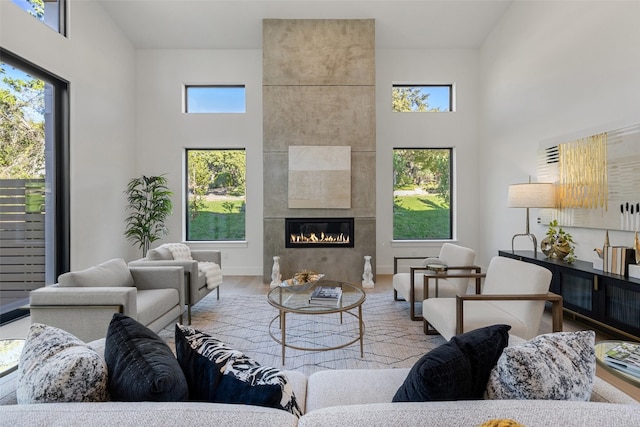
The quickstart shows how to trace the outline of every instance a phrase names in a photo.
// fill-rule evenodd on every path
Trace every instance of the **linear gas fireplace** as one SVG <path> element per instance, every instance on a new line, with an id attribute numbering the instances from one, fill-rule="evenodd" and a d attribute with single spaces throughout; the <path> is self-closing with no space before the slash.
<path id="1" fill-rule="evenodd" d="M 354 218 L 285 218 L 285 248 L 334 247 L 354 248 Z"/>

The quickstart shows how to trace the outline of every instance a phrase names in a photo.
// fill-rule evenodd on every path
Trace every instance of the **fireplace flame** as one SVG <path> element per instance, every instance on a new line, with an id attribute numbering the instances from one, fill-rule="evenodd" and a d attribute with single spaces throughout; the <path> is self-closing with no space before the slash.
<path id="1" fill-rule="evenodd" d="M 319 237 L 316 233 L 303 234 L 303 233 L 290 235 L 290 243 L 320 243 L 349 244 L 350 242 L 349 236 L 345 236 L 343 232 L 338 235 L 332 235 L 321 232 Z"/>

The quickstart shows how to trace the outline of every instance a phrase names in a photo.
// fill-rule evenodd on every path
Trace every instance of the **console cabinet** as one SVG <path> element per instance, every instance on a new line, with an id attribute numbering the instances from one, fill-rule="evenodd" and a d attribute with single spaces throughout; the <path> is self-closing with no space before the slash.
<path id="1" fill-rule="evenodd" d="M 563 307 L 567 312 L 591 321 L 612 333 L 640 341 L 640 280 L 593 269 L 592 263 L 578 260 L 570 264 L 564 261 L 550 258 L 539 252 L 536 259 L 533 251 L 520 251 L 500 250 L 499 255 L 543 266 L 551 271 L 553 275 L 550 291 L 562 295 L 563 299 Z"/>

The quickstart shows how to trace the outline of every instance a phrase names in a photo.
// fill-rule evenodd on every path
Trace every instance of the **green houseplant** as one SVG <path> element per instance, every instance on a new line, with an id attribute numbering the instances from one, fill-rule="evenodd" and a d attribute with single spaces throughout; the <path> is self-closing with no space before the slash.
<path id="1" fill-rule="evenodd" d="M 167 186 L 167 178 L 163 176 L 143 176 L 129 180 L 126 192 L 128 204 L 127 209 L 129 214 L 125 221 L 126 225 L 125 237 L 143 250 L 143 257 L 147 254 L 151 243 L 159 239 L 168 232 L 165 222 L 167 218 L 172 212 L 171 192 Z"/>

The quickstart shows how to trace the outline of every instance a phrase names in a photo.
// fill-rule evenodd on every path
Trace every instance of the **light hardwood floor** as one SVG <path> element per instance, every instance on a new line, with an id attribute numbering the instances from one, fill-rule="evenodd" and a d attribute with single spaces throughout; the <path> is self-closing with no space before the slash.
<path id="1" fill-rule="evenodd" d="M 262 277 L 258 276 L 225 276 L 221 291 L 221 299 L 225 294 L 265 295 L 270 289 L 269 283 L 264 281 Z M 640 402 L 640 388 L 634 386 L 614 376 L 598 366 L 596 374 L 601 378 L 612 384 L 625 392 Z M 377 275 L 375 285 L 373 289 L 367 289 L 366 293 L 389 293 L 389 298 L 393 298 L 392 275 Z M 576 331 L 581 330 L 594 329 L 593 327 L 574 319 L 569 315 L 565 314 L 563 324 L 563 331 Z M 551 315 L 549 310 L 546 310 L 541 323 L 540 329 L 539 333 L 546 333 L 551 332 Z M 614 338 L 602 331 L 596 329 L 596 341 L 609 340 Z"/>

